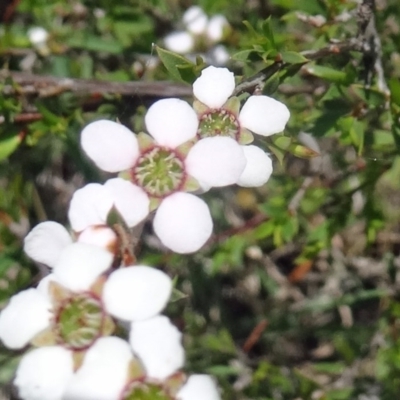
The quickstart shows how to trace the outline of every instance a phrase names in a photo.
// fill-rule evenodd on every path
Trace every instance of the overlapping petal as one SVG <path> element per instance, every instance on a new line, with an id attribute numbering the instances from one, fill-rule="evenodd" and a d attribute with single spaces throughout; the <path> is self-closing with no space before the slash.
<path id="1" fill-rule="evenodd" d="M 101 274 L 110 268 L 113 260 L 113 256 L 109 251 L 97 246 L 81 243 L 73 243 L 64 249 L 57 264 L 55 266 L 53 270 L 57 280 L 65 287 L 73 291 L 84 291 L 89 289 L 89 288 Z"/>
<path id="2" fill-rule="evenodd" d="M 202 139 L 196 143 L 190 151 L 185 161 L 186 166 L 189 174 L 207 186 L 216 187 L 220 187 L 236 183 L 245 168 L 246 162 L 242 147 L 234 140 L 228 137 L 216 136 Z"/>
<path id="3" fill-rule="evenodd" d="M 126 341 L 116 337 L 106 337 L 98 339 L 95 343 L 87 352 L 82 365 L 70 381 L 66 389 L 63 400 L 105 400 L 118 399 L 128 378 L 129 364 L 133 358 L 130 346 Z"/>
<path id="4" fill-rule="evenodd" d="M 196 98 L 201 102 L 211 108 L 220 108 L 232 94 L 235 87 L 235 83 L 234 74 L 226 68 L 219 68 L 212 66 L 202 69 L 201 75 L 193 84 L 193 92 Z"/>
<path id="5" fill-rule="evenodd" d="M 47 221 L 41 223 L 34 227 L 24 239 L 24 250 L 27 255 L 35 261 L 42 263 L 49 267 L 54 267 L 63 249 L 68 245 L 72 243 L 72 240 L 67 230 L 62 225 L 52 221 Z"/>
<path id="6" fill-rule="evenodd" d="M 246 166 L 237 183 L 239 185 L 245 187 L 258 187 L 264 185 L 269 179 L 273 171 L 273 167 L 271 158 L 264 151 L 258 147 L 253 145 L 242 146 L 247 161 Z"/>
<path id="7" fill-rule="evenodd" d="M 118 123 L 107 120 L 100 120 L 91 123 L 84 128 L 81 134 L 81 143 L 82 147 L 86 153 L 95 163 L 101 169 L 110 172 L 117 172 L 125 170 L 131 167 L 135 162 L 139 154 L 138 142 L 135 135 L 129 129 Z"/>
<path id="8" fill-rule="evenodd" d="M 131 326 L 129 341 L 133 350 L 138 356 L 145 367 L 147 377 L 161 380 L 170 376 L 183 366 L 184 362 L 184 350 L 181 343 L 182 335 L 179 331 L 170 321 L 166 316 L 157 316 L 156 317 L 142 321 L 133 322 Z"/>
<path id="9" fill-rule="evenodd" d="M 113 205 L 114 199 L 111 193 L 103 185 L 95 183 L 90 183 L 75 192 L 71 200 L 68 214 L 69 220 L 73 229 L 78 232 L 82 231 L 90 226 L 104 224 L 107 218 L 107 216 Z"/>
<path id="10" fill-rule="evenodd" d="M 16 372 L 14 383 L 18 390 L 20 398 L 24 400 L 60 400 L 64 399 L 64 392 L 67 384 L 73 375 L 73 361 L 71 351 L 67 350 L 60 346 L 49 346 L 33 350 L 24 356 L 20 362 Z"/>
<path id="11" fill-rule="evenodd" d="M 157 142 L 159 145 L 174 148 L 185 142 L 194 138 L 197 132 L 198 124 L 198 119 L 196 113 L 189 104 L 182 100 L 175 98 L 170 98 L 157 101 L 148 110 L 145 117 L 145 122 L 147 130 Z"/>
<path id="12" fill-rule="evenodd" d="M 248 129 L 257 134 L 264 136 L 269 136 L 273 134 L 278 133 L 284 130 L 285 126 L 289 119 L 290 113 L 286 105 L 268 96 L 250 96 L 242 108 L 239 115 L 239 120 L 242 126 L 243 127 Z"/>
<path id="13" fill-rule="evenodd" d="M 148 215 L 150 202 L 146 193 L 139 187 L 126 180 L 119 178 L 115 178 L 107 181 L 104 185 L 106 189 L 108 189 L 113 198 L 113 203 L 116 208 L 124 219 L 128 227 L 134 227 Z"/>
<path id="14" fill-rule="evenodd" d="M 103 300 L 106 308 L 109 313 L 118 318 L 129 321 L 135 321 L 150 318 L 158 314 L 166 305 L 172 292 L 172 283 L 170 278 L 164 273 L 156 269 L 144 266 L 133 266 L 117 270 L 111 274 L 104 286 L 103 293 Z"/>
<path id="15" fill-rule="evenodd" d="M 211 235 L 213 226 L 212 219 L 207 204 L 199 198 L 190 194 L 181 192 L 177 192 L 168 197 L 163 200 L 156 213 L 153 223 L 154 230 L 163 244 L 170 249 L 178 253 L 189 253 L 197 251 L 204 245 Z"/>
<path id="16" fill-rule="evenodd" d="M 5 346 L 11 349 L 20 349 L 26 346 L 34 336 L 48 327 L 50 323 L 51 313 L 51 304 L 48 298 L 37 290 L 32 288 L 23 291 L 13 296 L 8 304 L 0 313 L 0 339 Z"/>

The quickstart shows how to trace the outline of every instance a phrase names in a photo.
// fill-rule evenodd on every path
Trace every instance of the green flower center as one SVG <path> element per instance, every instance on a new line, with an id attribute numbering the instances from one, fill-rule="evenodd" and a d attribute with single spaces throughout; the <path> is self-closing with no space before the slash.
<path id="1" fill-rule="evenodd" d="M 104 312 L 101 300 L 88 293 L 80 293 L 69 298 L 63 302 L 55 313 L 56 318 L 55 331 L 57 338 L 57 342 L 73 350 L 83 350 L 90 346 L 101 334 L 104 321 Z"/>
<path id="2" fill-rule="evenodd" d="M 172 397 L 166 393 L 163 387 L 159 385 L 152 383 L 147 383 L 138 381 L 134 381 L 126 387 L 120 398 L 122 400 L 173 400 L 173 397 Z"/>
<path id="3" fill-rule="evenodd" d="M 224 136 L 229 137 L 233 139 L 238 140 L 240 131 L 240 126 L 238 121 L 235 115 L 229 111 L 225 109 L 218 109 L 205 112 L 200 118 L 199 127 L 197 133 L 198 137 L 201 138 L 217 136 Z"/>
<path id="4" fill-rule="evenodd" d="M 143 188 L 149 196 L 160 198 L 167 196 L 181 189 L 185 182 L 186 176 L 184 162 L 181 156 L 174 150 L 158 146 L 154 146 L 148 150 L 143 152 L 132 170 L 132 179 L 134 183 Z"/>

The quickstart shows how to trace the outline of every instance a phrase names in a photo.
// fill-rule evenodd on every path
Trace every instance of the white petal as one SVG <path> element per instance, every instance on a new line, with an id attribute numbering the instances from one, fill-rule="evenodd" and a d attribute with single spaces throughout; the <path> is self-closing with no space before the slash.
<path id="1" fill-rule="evenodd" d="M 246 162 L 242 147 L 234 140 L 227 137 L 218 136 L 199 140 L 191 149 L 185 161 L 186 167 L 189 174 L 203 183 L 212 187 L 220 187 L 230 185 L 236 183 L 245 168 Z"/>
<path id="2" fill-rule="evenodd" d="M 27 289 L 13 296 L 8 304 L 0 313 L 0 339 L 6 347 L 13 349 L 20 349 L 27 345 L 32 338 L 37 334 L 48 327 L 50 323 L 51 313 L 51 304 L 45 296 L 35 289 Z"/>
<path id="3" fill-rule="evenodd" d="M 82 147 L 86 153 L 95 163 L 101 169 L 110 172 L 118 172 L 128 169 L 133 166 L 139 154 L 138 142 L 134 133 L 124 126 L 115 122 L 107 120 L 100 120 L 91 123 L 84 128 L 81 134 L 81 143 Z"/>
<path id="4" fill-rule="evenodd" d="M 150 202 L 146 193 L 139 187 L 124 179 L 119 178 L 115 178 L 107 181 L 104 185 L 110 192 L 114 200 L 114 205 L 124 219 L 129 228 L 135 226 L 145 218 L 149 213 L 149 206 Z"/>
<path id="5" fill-rule="evenodd" d="M 118 237 L 112 229 L 107 226 L 103 225 L 99 225 L 95 226 L 90 226 L 80 233 L 77 241 L 80 243 L 84 243 L 93 245 L 101 247 L 113 253 L 113 255 L 115 251 L 118 244 Z"/>
<path id="6" fill-rule="evenodd" d="M 193 50 L 194 46 L 194 40 L 191 34 L 185 31 L 180 32 L 174 32 L 168 35 L 164 39 L 165 47 L 169 50 L 181 54 L 185 54 L 189 53 Z"/>
<path id="7" fill-rule="evenodd" d="M 207 25 L 208 19 L 207 15 L 204 12 L 199 6 L 192 6 L 186 10 L 186 11 L 183 15 L 183 21 L 188 31 L 194 34 L 202 34 L 205 30 Z"/>
<path id="8" fill-rule="evenodd" d="M 214 42 L 218 42 L 223 38 L 224 30 L 225 27 L 229 26 L 227 19 L 222 15 L 218 14 L 212 17 L 208 23 L 206 31 L 207 36 L 210 40 Z"/>
<path id="9" fill-rule="evenodd" d="M 177 394 L 177 400 L 220 400 L 221 398 L 219 394 L 218 389 L 214 381 L 210 376 L 206 375 L 191 375 L 188 379 L 184 386 L 181 388 Z"/>
<path id="10" fill-rule="evenodd" d="M 103 300 L 106 308 L 109 313 L 118 318 L 129 321 L 140 320 L 150 318 L 162 311 L 169 299 L 172 289 L 172 283 L 170 278 L 164 273 L 154 268 L 143 266 L 133 266 L 117 270 L 112 273 L 105 283 L 103 291 Z"/>
<path id="11" fill-rule="evenodd" d="M 72 228 L 78 232 L 83 230 L 89 226 L 105 224 L 107 216 L 113 205 L 113 197 L 105 187 L 100 184 L 95 183 L 91 183 L 76 191 L 71 200 L 68 215 Z"/>
<path id="12" fill-rule="evenodd" d="M 278 133 L 284 130 L 285 126 L 289 119 L 290 113 L 286 105 L 268 96 L 250 96 L 240 111 L 239 120 L 242 126 L 257 134 L 264 136 L 269 136 L 273 134 Z"/>
<path id="13" fill-rule="evenodd" d="M 171 195 L 164 199 L 157 210 L 153 223 L 154 230 L 161 241 L 164 245 L 173 251 L 179 253 L 189 253 L 197 251 L 204 245 L 211 235 L 213 227 L 212 219 L 207 204 L 199 198 L 191 194 L 179 192 Z"/>
<path id="14" fill-rule="evenodd" d="M 53 270 L 57 280 L 65 287 L 73 291 L 83 291 L 88 289 L 103 272 L 110 268 L 113 260 L 113 256 L 109 251 L 97 246 L 81 243 L 74 243 L 64 249 L 57 264 Z"/>
<path id="15" fill-rule="evenodd" d="M 247 160 L 246 166 L 244 170 L 237 183 L 239 185 L 245 187 L 258 187 L 264 185 L 269 179 L 273 171 L 273 167 L 271 158 L 263 150 L 256 146 L 252 145 L 242 146 L 245 156 Z"/>
<path id="16" fill-rule="evenodd" d="M 128 378 L 129 364 L 133 357 L 129 344 L 125 341 L 117 337 L 105 337 L 97 340 L 89 349 L 85 356 L 82 366 L 76 373 L 68 385 L 63 400 L 107 400 L 118 399 Z"/>
<path id="17" fill-rule="evenodd" d="M 138 356 L 145 367 L 148 377 L 161 380 L 166 378 L 174 373 L 184 365 L 184 350 L 181 343 L 182 335 L 179 331 L 170 321 L 166 316 L 158 316 L 144 321 L 133 322 L 131 328 L 129 340 L 133 350 Z M 208 400 L 207 397 L 203 398 Z"/>
<path id="18" fill-rule="evenodd" d="M 52 221 L 46 221 L 35 226 L 24 239 L 24 250 L 27 255 L 35 261 L 46 265 L 53 268 L 56 263 L 63 248 L 72 243 L 72 240 L 67 230 L 62 225 Z"/>
<path id="19" fill-rule="evenodd" d="M 224 45 L 219 45 L 214 47 L 209 51 L 210 57 L 214 65 L 220 66 L 224 65 L 228 62 L 230 58 L 230 54 L 229 53 Z"/>
<path id="20" fill-rule="evenodd" d="M 202 70 L 201 75 L 193 84 L 193 93 L 198 100 L 210 108 L 220 108 L 227 100 L 233 92 L 235 85 L 234 74 L 226 68 L 221 68 L 210 66 Z"/>
<path id="21" fill-rule="evenodd" d="M 14 382 L 18 390 L 19 396 L 24 400 L 59 400 L 63 399 L 64 390 L 73 373 L 73 361 L 71 351 L 67 350 L 60 346 L 49 346 L 35 349 L 25 355 L 20 362 L 16 374 Z"/>
<path id="22" fill-rule="evenodd" d="M 196 136 L 198 125 L 198 120 L 197 115 L 191 106 L 185 101 L 175 98 L 169 98 L 157 101 L 150 107 L 145 117 L 145 123 L 148 131 L 160 145 L 174 148 Z"/>

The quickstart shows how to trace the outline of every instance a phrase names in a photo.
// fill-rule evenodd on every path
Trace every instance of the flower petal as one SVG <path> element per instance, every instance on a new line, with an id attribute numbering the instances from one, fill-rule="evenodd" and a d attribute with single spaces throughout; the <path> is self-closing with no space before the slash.
<path id="1" fill-rule="evenodd" d="M 246 166 L 244 170 L 237 183 L 239 185 L 245 187 L 258 187 L 264 185 L 269 179 L 273 171 L 273 167 L 271 158 L 263 150 L 256 146 L 252 145 L 242 146 L 247 161 Z"/>
<path id="2" fill-rule="evenodd" d="M 133 266 L 117 270 L 112 273 L 105 283 L 103 291 L 103 300 L 106 308 L 109 313 L 118 318 L 129 321 L 140 320 L 150 318 L 161 312 L 167 303 L 171 294 L 172 288 L 172 283 L 170 278 L 164 273 L 154 268 L 143 266 Z"/>
<path id="3" fill-rule="evenodd" d="M 19 397 L 24 400 L 60 400 L 64 398 L 63 396 L 66 385 L 73 375 L 73 360 L 71 351 L 67 350 L 60 346 L 49 346 L 35 349 L 25 355 L 21 360 L 17 369 L 14 383 L 18 389 Z"/>
<path id="4" fill-rule="evenodd" d="M 106 189 L 108 189 L 114 199 L 114 205 L 124 219 L 129 228 L 135 226 L 145 218 L 149 213 L 149 208 L 150 202 L 148 196 L 141 188 L 122 178 L 115 178 L 107 181 L 104 185 Z"/>
<path id="5" fill-rule="evenodd" d="M 118 242 L 118 237 L 116 233 L 112 229 L 105 225 L 99 225 L 95 226 L 90 226 L 80 233 L 77 240 L 80 243 L 84 243 L 101 247 L 109 251 L 113 254 L 116 254 L 117 250 Z"/>
<path id="6" fill-rule="evenodd" d="M 212 219 L 207 204 L 199 198 L 191 194 L 179 192 L 169 196 L 163 200 L 156 213 L 153 223 L 154 230 L 161 241 L 164 245 L 173 251 L 179 253 L 190 253 L 199 250 L 206 242 L 211 235 L 213 226 Z"/>
<path id="7" fill-rule="evenodd" d="M 105 224 L 107 216 L 113 205 L 114 200 L 109 191 L 103 185 L 95 183 L 91 183 L 76 191 L 71 200 L 68 215 L 72 228 L 78 232 L 87 228 L 88 226 Z"/>
<path id="8" fill-rule="evenodd" d="M 239 121 L 243 127 L 248 129 L 257 134 L 264 136 L 269 136 L 273 134 L 278 133 L 284 130 L 285 126 L 289 119 L 290 113 L 286 105 L 268 96 L 250 96 L 242 108 L 239 117 Z"/>
<path id="9" fill-rule="evenodd" d="M 81 134 L 81 143 L 82 147 L 86 153 L 100 169 L 110 172 L 118 172 L 128 169 L 133 166 L 139 154 L 138 142 L 133 132 L 121 124 L 107 120 L 100 120 L 91 123 L 84 128 Z"/>
<path id="10" fill-rule="evenodd" d="M 181 54 L 185 54 L 189 53 L 193 50 L 194 46 L 194 40 L 192 36 L 188 32 L 184 31 L 178 31 L 170 34 L 165 37 L 164 40 L 165 47 L 169 50 Z"/>
<path id="11" fill-rule="evenodd" d="M 246 162 L 242 147 L 234 140 L 228 137 L 217 136 L 202 139 L 195 144 L 190 151 L 185 161 L 186 167 L 189 174 L 198 180 L 203 184 L 213 187 L 220 187 L 236 183 L 245 168 Z"/>
<path id="12" fill-rule="evenodd" d="M 184 362 L 184 350 L 181 343 L 182 335 L 179 331 L 170 321 L 166 316 L 158 316 L 142 321 L 132 322 L 129 340 L 133 350 L 138 356 L 142 362 L 146 370 L 148 377 L 161 380 L 166 378 L 171 375 L 183 366 Z"/>
<path id="13" fill-rule="evenodd" d="M 192 6 L 186 10 L 186 11 L 183 15 L 182 19 L 188 31 L 192 33 L 197 35 L 202 34 L 205 30 L 207 25 L 208 19 L 207 15 L 204 12 L 199 6 Z"/>
<path id="14" fill-rule="evenodd" d="M 6 307 L 0 312 L 0 339 L 6 347 L 13 349 L 20 349 L 27 345 L 34 336 L 49 326 L 51 317 L 51 302 L 36 289 L 31 288 L 23 291 L 11 297 L 10 301 Z"/>
<path id="15" fill-rule="evenodd" d="M 214 42 L 217 42 L 221 41 L 224 35 L 224 29 L 229 26 L 229 24 L 227 20 L 224 15 L 218 14 L 211 17 L 209 22 L 208 23 L 206 31 L 206 34 L 209 39 Z"/>
<path id="16" fill-rule="evenodd" d="M 169 98 L 157 101 L 148 110 L 145 117 L 145 123 L 148 131 L 158 143 L 160 145 L 174 148 L 196 136 L 198 125 L 198 120 L 197 115 L 191 106 L 184 101 L 176 98 Z"/>
<path id="17" fill-rule="evenodd" d="M 61 224 L 51 221 L 46 221 L 35 226 L 24 239 L 24 250 L 27 255 L 35 261 L 44 264 L 49 267 L 54 267 L 55 263 L 56 263 L 63 248 L 72 243 L 72 240 L 68 232 Z"/>
<path id="18" fill-rule="evenodd" d="M 118 399 L 128 378 L 129 364 L 133 357 L 131 349 L 127 342 L 117 337 L 105 337 L 97 340 L 89 349 L 86 354 L 82 365 L 75 374 L 69 383 L 66 390 L 63 400 L 103 400 Z"/>
<path id="19" fill-rule="evenodd" d="M 184 386 L 178 391 L 177 396 L 177 400 L 220 400 L 221 398 L 219 394 L 218 389 L 213 379 L 208 375 L 191 375 L 188 379 Z"/>
<path id="20" fill-rule="evenodd" d="M 202 70 L 201 75 L 193 84 L 193 92 L 196 98 L 204 104 L 211 108 L 220 108 L 228 99 L 233 92 L 235 85 L 234 74 L 226 68 L 221 68 L 210 66 Z"/>
<path id="21" fill-rule="evenodd" d="M 74 243 L 63 250 L 59 260 L 53 270 L 57 281 L 67 288 L 73 291 L 81 291 L 88 290 L 89 288 L 101 274 L 111 267 L 113 256 L 109 251 L 97 246 L 81 243 Z"/>

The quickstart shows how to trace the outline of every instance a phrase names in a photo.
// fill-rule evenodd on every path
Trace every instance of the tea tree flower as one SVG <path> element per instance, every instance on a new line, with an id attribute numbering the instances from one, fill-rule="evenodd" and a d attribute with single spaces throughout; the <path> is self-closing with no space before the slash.
<path id="1" fill-rule="evenodd" d="M 163 244 L 175 252 L 186 253 L 197 251 L 212 234 L 212 220 L 207 206 L 204 201 L 187 192 L 203 187 L 225 186 L 235 183 L 243 172 L 246 162 L 242 148 L 230 137 L 211 138 L 192 144 L 198 129 L 198 121 L 196 113 L 186 102 L 178 99 L 165 99 L 154 103 L 149 109 L 145 117 L 145 124 L 151 137 L 143 133 L 137 138 L 130 130 L 114 122 L 102 120 L 91 123 L 82 132 L 81 139 L 82 147 L 98 167 L 109 172 L 125 171 L 121 176 L 128 179 L 116 178 L 108 180 L 104 185 L 90 184 L 74 193 L 69 212 L 72 228 L 76 231 L 84 230 L 89 225 L 104 224 L 113 206 L 121 215 L 129 227 L 133 227 L 145 218 L 150 211 L 157 208 L 154 220 L 154 229 Z"/>
<path id="2" fill-rule="evenodd" d="M 195 50 L 196 46 L 200 48 L 208 48 L 212 45 L 221 41 L 224 37 L 224 35 L 229 28 L 229 23 L 223 15 L 217 14 L 209 18 L 199 6 L 192 6 L 185 11 L 182 18 L 183 25 L 187 30 L 173 32 L 164 38 L 164 42 L 167 49 L 182 54 L 186 54 Z"/>
<path id="3" fill-rule="evenodd" d="M 247 145 L 253 141 L 252 133 L 264 136 L 269 136 L 282 131 L 285 127 L 290 115 L 289 111 L 284 104 L 268 96 L 250 96 L 240 110 L 240 99 L 231 96 L 235 87 L 234 74 L 225 68 L 218 68 L 210 66 L 203 70 L 200 77 L 193 83 L 193 90 L 196 100 L 193 104 L 199 119 L 199 128 L 197 134 L 198 139 L 217 136 L 230 137 L 242 145 Z M 242 186 L 260 186 L 268 180 L 272 171 L 272 165 L 271 161 L 266 153 L 258 151 L 255 146 L 244 147 L 247 164 L 246 168 L 237 183 Z"/>

